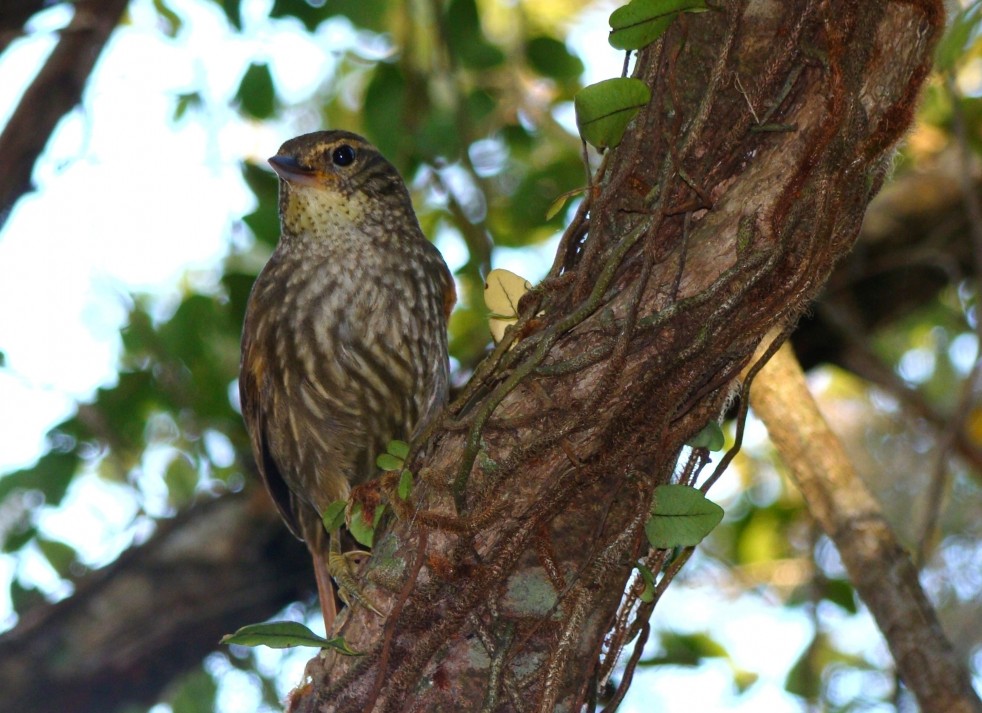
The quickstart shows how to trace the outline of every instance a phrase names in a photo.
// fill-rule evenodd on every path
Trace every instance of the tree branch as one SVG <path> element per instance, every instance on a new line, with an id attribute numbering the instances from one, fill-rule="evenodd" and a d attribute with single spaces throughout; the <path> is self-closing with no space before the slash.
<path id="1" fill-rule="evenodd" d="M 6 220 L 15 202 L 32 188 L 31 177 L 36 161 L 61 118 L 79 103 L 86 82 L 104 46 L 127 6 L 128 0 L 77 0 L 74 4 L 74 15 L 53 52 L 23 96 L 0 137 L 0 156 L 4 157 L 5 170 L 0 175 L 0 229 Z"/>
<path id="2" fill-rule="evenodd" d="M 27 611 L 16 628 L 0 637 L 0 713 L 106 713 L 130 704 L 153 704 L 176 677 L 199 666 L 204 654 L 215 649 L 221 636 L 249 623 L 264 619 L 289 603 L 310 596 L 313 584 L 307 553 L 282 525 L 265 492 L 255 487 L 250 495 L 229 495 L 190 509 L 173 521 L 161 522 L 155 535 L 143 545 L 132 548 L 112 565 L 75 582 L 76 592 L 66 600 Z"/>
<path id="3" fill-rule="evenodd" d="M 886 639 L 901 676 L 926 713 L 981 713 L 982 703 L 973 691 L 970 676 L 945 636 L 931 604 L 919 584 L 917 569 L 882 516 L 878 503 L 856 473 L 843 448 L 819 412 L 791 348 L 786 344 L 767 364 L 751 385 L 751 405 L 768 429 L 771 438 L 814 517 L 828 537 L 835 543 L 853 584 L 871 612 Z"/>

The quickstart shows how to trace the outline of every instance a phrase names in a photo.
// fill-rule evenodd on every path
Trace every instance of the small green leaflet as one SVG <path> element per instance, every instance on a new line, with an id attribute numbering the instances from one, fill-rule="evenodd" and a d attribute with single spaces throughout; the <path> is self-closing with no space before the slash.
<path id="1" fill-rule="evenodd" d="M 265 646 L 272 648 L 288 648 L 301 646 L 333 649 L 345 655 L 360 655 L 350 648 L 342 637 L 327 639 L 316 634 L 301 623 L 286 621 L 277 621 L 244 626 L 233 634 L 225 635 L 219 643 L 227 645 L 232 644 L 252 647 Z"/>
<path id="2" fill-rule="evenodd" d="M 641 576 L 644 583 L 644 588 L 639 597 L 642 602 L 647 603 L 651 603 L 654 599 L 654 579 L 653 574 L 649 568 L 640 562 L 635 565 Z"/>
<path id="3" fill-rule="evenodd" d="M 338 500 L 331 503 L 325 510 L 322 516 L 322 520 L 327 531 L 332 532 L 339 529 L 344 523 L 344 519 L 346 506 L 346 501 L 342 500 Z"/>
<path id="4" fill-rule="evenodd" d="M 982 23 L 982 6 L 975 4 L 964 8 L 954 16 L 945 35 L 936 47 L 935 56 L 936 69 L 943 71 L 952 71 L 965 51 L 966 47 Z"/>
<path id="5" fill-rule="evenodd" d="M 677 484 L 661 485 L 655 489 L 651 518 L 645 523 L 645 532 L 652 547 L 658 549 L 695 546 L 711 531 L 717 526 L 723 517 L 724 511 L 720 506 L 706 498 L 703 493 L 692 487 Z"/>
<path id="6" fill-rule="evenodd" d="M 403 459 L 397 457 L 389 453 L 385 453 L 378 456 L 376 460 L 376 464 L 381 470 L 388 471 L 395 471 L 401 469 L 404 463 Z"/>
<path id="7" fill-rule="evenodd" d="M 398 440 L 393 440 L 388 443 L 386 448 L 387 452 L 378 456 L 376 460 L 376 464 L 381 470 L 388 471 L 396 471 L 403 468 L 405 460 L 409 453 L 409 444 L 404 441 Z"/>
<path id="8" fill-rule="evenodd" d="M 577 125 L 583 140 L 598 148 L 612 147 L 619 144 L 628 125 L 640 108 L 644 106 L 650 101 L 651 91 L 643 81 L 631 78 L 612 78 L 583 88 L 574 96 L 574 103 Z"/>
<path id="9" fill-rule="evenodd" d="M 615 10 L 609 18 L 611 29 L 608 42 L 615 48 L 625 50 L 640 49 L 657 40 L 664 32 L 681 11 L 702 12 L 707 10 L 704 0 L 633 0 L 629 3 Z"/>
<path id="10" fill-rule="evenodd" d="M 392 440 L 387 445 L 386 449 L 388 453 L 400 459 L 405 460 L 409 453 L 409 445 L 407 442 L 400 440 Z"/>
<path id="11" fill-rule="evenodd" d="M 587 189 L 586 187 L 579 187 L 563 193 L 558 196 L 549 207 L 545 216 L 546 220 L 550 220 L 562 210 L 569 198 L 581 193 L 585 193 Z"/>
<path id="12" fill-rule="evenodd" d="M 252 63 L 246 71 L 242 79 L 236 95 L 236 100 L 245 113 L 256 119 L 264 119 L 270 117 L 276 109 L 276 103 L 275 87 L 269 67 L 266 63 Z"/>
<path id="13" fill-rule="evenodd" d="M 356 503 L 353 507 L 348 529 L 357 542 L 366 547 L 371 548 L 373 543 L 375 526 L 377 526 L 384 512 L 384 504 L 377 505 L 374 511 L 371 521 L 369 521 L 363 516 L 361 503 Z"/>
<path id="14" fill-rule="evenodd" d="M 401 474 L 397 489 L 398 497 L 404 501 L 408 499 L 413 485 L 413 475 L 408 469 L 404 469 Z"/>
<path id="15" fill-rule="evenodd" d="M 705 448 L 714 452 L 722 450 L 725 442 L 725 437 L 718 423 L 714 422 L 710 422 L 705 425 L 702 430 L 685 443 L 692 448 Z"/>

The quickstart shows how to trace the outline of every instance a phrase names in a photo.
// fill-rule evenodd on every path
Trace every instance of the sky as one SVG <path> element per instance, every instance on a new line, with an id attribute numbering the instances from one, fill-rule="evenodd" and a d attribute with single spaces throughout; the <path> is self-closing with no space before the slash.
<path id="1" fill-rule="evenodd" d="M 248 63 L 269 60 L 282 98 L 288 103 L 306 97 L 337 60 L 335 52 L 355 41 L 345 21 L 326 23 L 314 38 L 289 23 L 261 23 L 270 2 L 244 2 L 245 34 L 231 32 L 217 4 L 180 0 L 169 4 L 189 22 L 176 40 L 165 37 L 151 0 L 133 0 L 128 24 L 114 33 L 86 91 L 83 104 L 59 125 L 34 173 L 38 190 L 20 200 L 0 234 L 0 348 L 7 360 L 0 374 L 0 473 L 32 463 L 43 450 L 46 430 L 72 413 L 74 401 L 89 398 L 97 387 L 114 382 L 120 334 L 132 293 L 152 294 L 161 315 L 176 303 L 184 285 L 215 280 L 215 268 L 235 241 L 246 239 L 234 221 L 251 209 L 252 197 L 240 179 L 240 162 L 247 157 L 261 162 L 297 129 L 286 122 L 251 123 L 229 105 Z M 762 681 L 741 698 L 732 689 L 732 665 L 722 660 L 696 670 L 642 673 L 621 710 L 648 711 L 658 704 L 690 710 L 800 711 L 803 705 L 782 690 L 784 677 L 811 637 L 811 624 L 793 610 L 785 610 L 759 595 L 735 595 L 709 587 L 672 587 L 654 615 L 687 631 L 710 630 L 732 652 L 735 666 L 759 673 Z M 92 476 L 74 485 L 62 511 L 45 515 L 44 527 L 51 536 L 72 540 L 88 563 L 95 566 L 111 561 L 135 536 L 127 528 L 136 507 L 127 493 Z M 26 85 L 55 43 L 68 14 L 57 7 L 34 19 L 29 36 L 14 43 L 0 59 L 0 125 L 4 124 Z M 570 36 L 570 45 L 588 62 L 587 82 L 618 74 L 622 57 L 606 48 L 607 6 L 584 17 Z M 39 558 L 0 556 L 0 623 L 12 624 L 6 585 L 16 568 L 56 594 L 60 584 Z M 210 670 L 222 676 L 222 710 L 252 710 L 258 695 L 245 673 L 229 670 L 219 657 L 208 660 Z M 545 257 L 500 253 L 497 264 L 533 278 Z M 172 122 L 177 95 L 201 90 L 205 109 Z M 870 638 L 879 639 L 868 620 L 844 633 L 856 650 L 867 650 Z M 293 655 L 284 674 L 284 692 L 299 675 L 304 655 Z M 464 257 L 450 240 L 438 243 L 452 264 Z M 281 655 L 259 654 L 270 666 L 283 667 Z M 737 488 L 724 480 L 718 488 L 722 498 Z"/>

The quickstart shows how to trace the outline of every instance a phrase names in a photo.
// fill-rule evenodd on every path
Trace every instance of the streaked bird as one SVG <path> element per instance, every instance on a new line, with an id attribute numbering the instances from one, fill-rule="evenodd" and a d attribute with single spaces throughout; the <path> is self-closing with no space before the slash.
<path id="1" fill-rule="evenodd" d="M 288 140 L 268 162 L 280 177 L 279 208 L 282 233 L 277 247 L 255 282 L 248 303 L 243 332 L 239 386 L 242 410 L 258 469 L 288 528 L 305 542 L 312 556 L 321 606 L 329 633 L 336 613 L 328 560 L 332 551 L 339 553 L 338 533 L 327 533 L 321 519 L 325 508 L 377 473 L 374 460 L 392 439 L 412 439 L 448 400 L 447 320 L 455 299 L 454 281 L 440 253 L 423 235 L 405 185 L 395 168 L 365 139 L 347 131 L 320 131 Z"/>

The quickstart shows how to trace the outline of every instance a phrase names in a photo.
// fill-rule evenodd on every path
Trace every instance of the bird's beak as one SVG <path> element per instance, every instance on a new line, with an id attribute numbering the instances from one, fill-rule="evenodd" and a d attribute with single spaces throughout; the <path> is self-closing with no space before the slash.
<path id="1" fill-rule="evenodd" d="M 305 167 L 298 163 L 296 159 L 289 156 L 275 155 L 267 160 L 279 177 L 288 182 L 297 185 L 308 185 L 312 186 L 317 185 L 318 174 L 313 170 Z"/>

